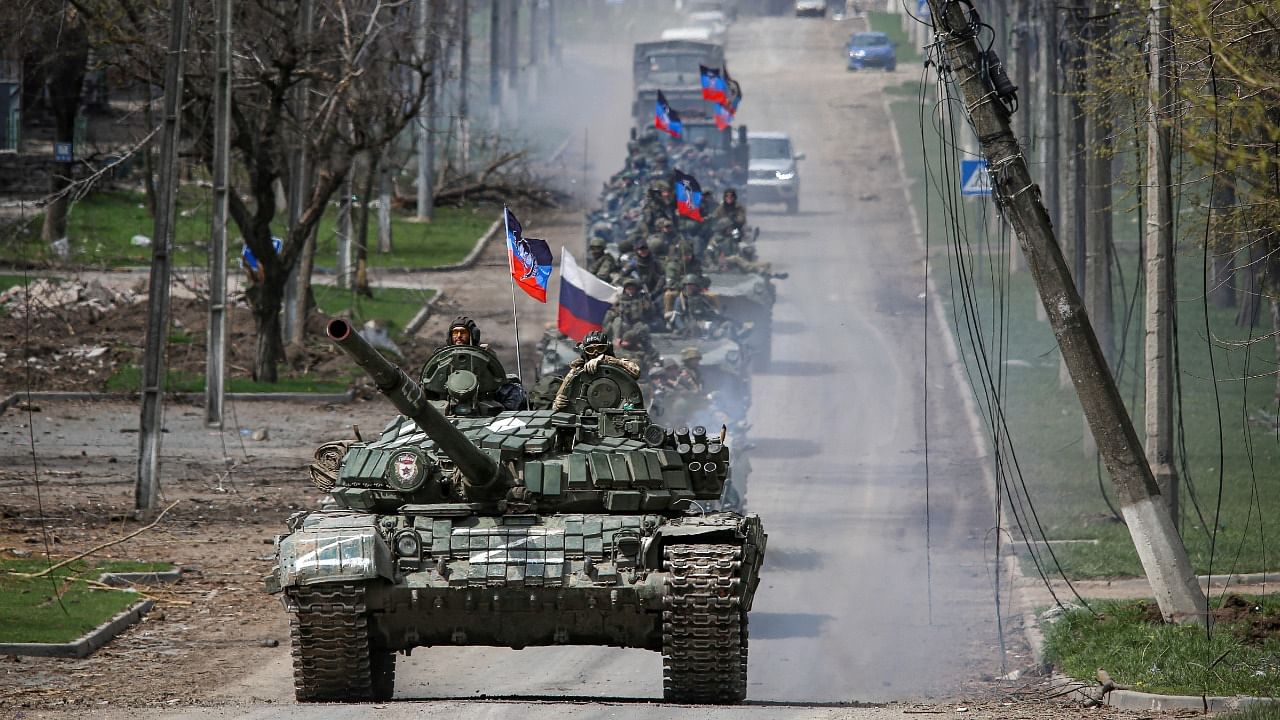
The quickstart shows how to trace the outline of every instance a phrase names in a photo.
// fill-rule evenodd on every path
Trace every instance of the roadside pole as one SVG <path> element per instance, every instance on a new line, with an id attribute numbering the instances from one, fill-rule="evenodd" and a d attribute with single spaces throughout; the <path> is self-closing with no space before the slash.
<path id="1" fill-rule="evenodd" d="M 463 177 L 467 176 L 470 142 L 469 85 L 471 54 L 471 34 L 469 0 L 459 0 L 458 8 L 457 31 L 460 35 L 459 42 L 459 64 L 457 109 L 459 134 L 457 146 L 458 150 L 458 166 Z"/>
<path id="2" fill-rule="evenodd" d="M 165 78 L 163 130 L 161 141 L 157 200 L 149 284 L 147 322 L 140 391 L 142 400 L 140 420 L 138 470 L 135 491 L 135 509 L 142 511 L 154 509 L 158 503 L 159 487 L 159 457 L 163 426 L 163 406 L 166 364 L 165 357 L 169 323 L 171 252 L 176 214 L 178 141 L 180 137 L 180 101 L 182 94 L 187 12 L 184 0 L 170 0 L 170 23 Z"/>
<path id="3" fill-rule="evenodd" d="M 1171 26 L 1169 0 L 1150 0 L 1148 43 L 1149 82 L 1146 185 L 1144 189 L 1146 214 L 1144 239 L 1146 284 L 1145 316 L 1145 408 L 1146 454 L 1157 484 L 1173 518 L 1179 518 L 1179 478 L 1173 462 L 1172 321 L 1174 287 L 1174 271 L 1170 153 L 1170 134 L 1166 122 L 1168 108 L 1172 101 L 1170 93 Z"/>
<path id="4" fill-rule="evenodd" d="M 1115 347 L 1111 274 L 1112 248 L 1112 106 L 1102 88 L 1107 78 L 1105 58 L 1112 42 L 1111 0 L 1092 0 L 1088 31 L 1085 36 L 1090 46 L 1088 53 L 1090 60 L 1085 82 L 1088 94 L 1093 98 L 1093 108 L 1085 116 L 1084 152 L 1086 200 L 1085 300 L 1092 324 L 1105 357 L 1115 371 Z"/>
<path id="5" fill-rule="evenodd" d="M 1138 441 L 1135 430 L 1070 275 L 1036 185 L 1032 182 L 1023 153 L 1009 126 L 1009 114 L 983 76 L 981 54 L 964 4 L 955 0 L 929 0 L 940 45 L 963 96 L 989 165 L 993 192 L 1017 235 L 1082 405 L 1115 488 L 1128 527 L 1155 598 L 1166 621 L 1208 623 L 1206 601 Z"/>
<path id="6" fill-rule="evenodd" d="M 298 82 L 291 101 L 294 105 L 294 116 L 298 125 L 293 141 L 295 145 L 292 155 L 288 193 L 288 232 L 292 233 L 300 222 L 303 207 L 309 194 L 310 185 L 308 181 L 309 161 L 306 151 L 305 125 L 309 107 L 306 94 L 308 84 L 305 79 Z M 307 289 L 313 264 L 315 235 L 314 230 L 305 241 L 300 260 L 295 264 L 286 281 L 283 305 L 282 330 L 284 344 L 289 345 L 301 342 L 305 323 Z M 304 42 L 309 43 L 313 20 L 313 0 L 300 0 L 299 11 Z"/>
<path id="7" fill-rule="evenodd" d="M 420 222 L 431 222 L 433 215 L 432 185 L 434 150 L 431 124 L 435 110 L 435 91 L 439 66 L 435 51 L 436 43 L 434 38 L 429 38 L 429 0 L 415 0 L 415 47 L 419 60 L 431 68 L 430 77 L 424 78 L 426 102 L 420 104 L 415 126 L 417 153 L 416 211 L 415 219 Z"/>
<path id="8" fill-rule="evenodd" d="M 205 415 L 206 425 L 222 429 L 225 392 L 225 365 L 227 334 L 226 311 L 227 281 L 227 233 L 231 83 L 231 0 L 216 0 L 217 29 L 216 34 L 216 67 L 214 97 L 214 139 L 212 223 L 209 256 L 209 314 L 207 336 Z"/>
<path id="9" fill-rule="evenodd" d="M 502 107 L 501 109 L 503 76 L 501 40 L 502 13 L 501 0 L 489 0 L 490 4 L 489 61 L 489 95 L 491 132 L 498 132 L 501 128 Z"/>
<path id="10" fill-rule="evenodd" d="M 1016 43 L 1014 50 L 1015 83 L 1028 98 L 1032 97 L 1030 87 L 1031 68 L 1030 67 L 1032 34 L 1030 30 L 1029 7 L 1032 0 L 1016 0 L 1016 11 L 1014 29 L 1011 40 Z M 1018 142 L 1031 146 L 1033 108 L 1027 107 L 1018 116 Z M 1009 271 L 1014 274 L 1023 270 L 1021 254 L 1017 246 L 1017 237 L 1011 232 L 1009 236 Z"/>

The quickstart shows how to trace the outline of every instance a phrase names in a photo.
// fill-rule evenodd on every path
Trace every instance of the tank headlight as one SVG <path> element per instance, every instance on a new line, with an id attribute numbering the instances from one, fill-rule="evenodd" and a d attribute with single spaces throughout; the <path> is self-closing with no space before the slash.
<path id="1" fill-rule="evenodd" d="M 394 542 L 396 551 L 398 556 L 408 558 L 414 558 L 418 557 L 421 545 L 419 537 L 416 531 L 409 530 L 402 532 L 396 536 Z"/>

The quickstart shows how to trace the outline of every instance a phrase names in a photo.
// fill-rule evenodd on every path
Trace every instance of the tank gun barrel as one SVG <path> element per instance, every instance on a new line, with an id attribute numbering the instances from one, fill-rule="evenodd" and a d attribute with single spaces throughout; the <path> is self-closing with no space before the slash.
<path id="1" fill-rule="evenodd" d="M 514 482 L 505 468 L 474 445 L 439 411 L 426 399 L 419 384 L 397 366 L 387 360 L 363 338 L 357 334 L 345 319 L 331 319 L 326 327 L 326 335 L 370 376 L 378 389 L 402 414 L 415 422 L 458 467 L 464 476 L 464 484 L 470 493 L 478 499 L 502 497 Z"/>

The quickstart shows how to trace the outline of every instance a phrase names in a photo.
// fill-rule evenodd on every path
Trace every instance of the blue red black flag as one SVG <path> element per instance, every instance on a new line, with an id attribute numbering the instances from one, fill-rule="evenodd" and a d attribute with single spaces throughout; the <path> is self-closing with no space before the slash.
<path id="1" fill-rule="evenodd" d="M 717 104 L 714 109 L 714 116 L 716 127 L 720 130 L 724 130 L 729 128 L 734 118 L 734 114 L 732 110 L 724 105 Z"/>
<path id="2" fill-rule="evenodd" d="M 658 90 L 655 108 L 655 127 L 677 139 L 683 139 L 683 126 L 679 115 L 669 104 L 663 92 Z"/>
<path id="3" fill-rule="evenodd" d="M 672 183 L 675 189 L 676 207 L 677 213 L 699 222 L 704 221 L 701 213 L 702 193 L 700 185 L 694 177 L 678 170 L 673 170 Z"/>
<path id="4" fill-rule="evenodd" d="M 529 295 L 540 302 L 547 302 L 547 288 L 552 269 L 553 255 L 548 245 L 544 240 L 524 237 L 521 224 L 511 211 L 504 208 L 504 221 L 506 228 L 510 270 L 513 280 Z"/>
<path id="5" fill-rule="evenodd" d="M 703 100 L 724 104 L 728 100 L 727 95 L 728 87 L 725 80 L 721 75 L 720 69 L 700 65 L 700 77 Z"/>
<path id="6" fill-rule="evenodd" d="M 737 81 L 732 79 L 726 65 L 722 68 L 723 78 L 726 87 L 724 103 L 735 115 L 743 94 L 741 86 Z"/>

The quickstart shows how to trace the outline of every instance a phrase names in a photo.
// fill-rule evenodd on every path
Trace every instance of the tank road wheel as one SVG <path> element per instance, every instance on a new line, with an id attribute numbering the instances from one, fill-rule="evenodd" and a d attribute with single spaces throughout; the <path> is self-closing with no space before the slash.
<path id="1" fill-rule="evenodd" d="M 376 700 L 390 698 L 394 682 L 394 655 L 385 651 L 371 651 L 364 586 L 334 584 L 294 588 L 290 592 L 290 604 L 295 611 L 290 623 L 295 694 L 299 702 Z"/>
<path id="2" fill-rule="evenodd" d="M 733 545 L 688 545 L 668 545 L 664 551 L 664 569 L 668 574 L 664 599 L 663 629 L 664 698 L 668 701 L 686 703 L 739 703 L 745 698 L 747 679 L 747 648 L 746 617 L 741 605 L 741 548 Z"/>

